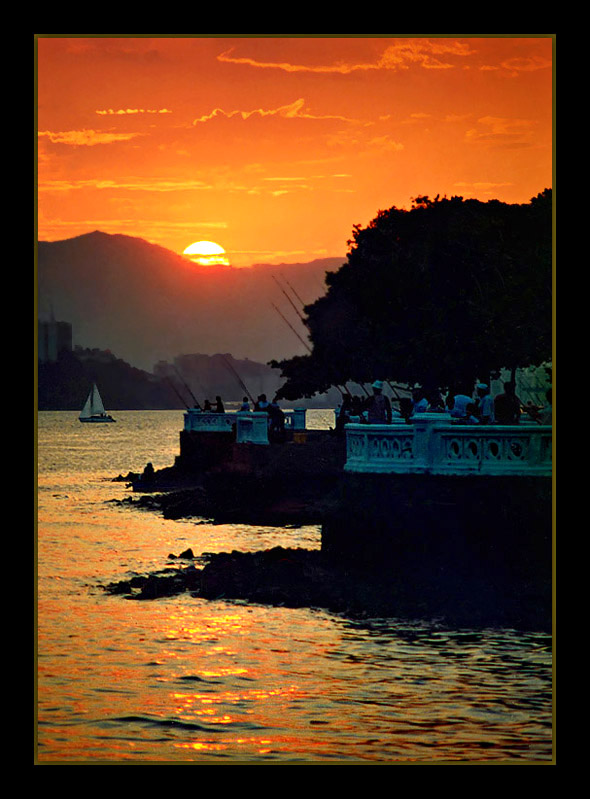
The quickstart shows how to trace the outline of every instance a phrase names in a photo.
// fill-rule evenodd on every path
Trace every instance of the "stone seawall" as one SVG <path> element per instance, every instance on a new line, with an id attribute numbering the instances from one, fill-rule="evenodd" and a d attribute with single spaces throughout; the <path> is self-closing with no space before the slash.
<path id="1" fill-rule="evenodd" d="M 133 482 L 149 495 L 121 500 L 162 512 L 166 518 L 200 517 L 218 522 L 279 526 L 321 524 L 321 551 L 227 553 L 214 556 L 196 584 L 190 569 L 148 582 L 137 598 L 151 598 L 189 589 L 204 597 L 221 596 L 282 604 L 323 606 L 334 611 L 454 619 L 458 624 L 504 624 L 550 630 L 552 614 L 552 481 L 551 477 L 360 473 L 342 471 L 346 457 L 345 440 L 320 431 L 308 436 L 305 444 L 235 445 L 227 435 L 212 433 L 186 437 L 187 446 L 198 445 L 192 452 L 185 448 L 185 466 L 176 465 L 156 473 L 149 487 Z M 128 590 L 125 581 L 112 592 Z"/>
<path id="2" fill-rule="evenodd" d="M 286 441 L 264 445 L 252 443 L 236 443 L 235 436 L 230 432 L 203 432 L 181 431 L 180 436 L 180 454 L 176 460 L 177 470 L 189 473 L 203 473 L 212 471 L 255 475 L 270 474 L 279 476 L 292 474 L 307 475 L 311 480 L 318 474 L 341 474 L 346 460 L 346 441 L 326 431 L 305 431 L 300 439 L 294 438 L 292 433 Z"/>
<path id="3" fill-rule="evenodd" d="M 468 586 L 472 589 L 479 586 L 536 597 L 550 608 L 552 575 L 552 478 L 459 476 L 346 474 L 342 477 L 334 509 L 326 517 L 322 526 L 322 552 L 331 562 L 365 568 L 376 573 L 388 573 L 395 579 L 413 580 L 432 587 L 440 584 L 441 590 L 459 592 Z"/>

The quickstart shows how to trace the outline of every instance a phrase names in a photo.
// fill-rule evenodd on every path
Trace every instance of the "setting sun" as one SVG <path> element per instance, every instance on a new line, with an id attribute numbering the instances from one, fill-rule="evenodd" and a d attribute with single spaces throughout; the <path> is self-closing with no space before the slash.
<path id="1" fill-rule="evenodd" d="M 229 261 L 225 254 L 225 250 L 219 244 L 208 241 L 199 241 L 193 243 L 184 249 L 183 254 L 189 257 L 190 260 L 200 265 L 229 265 Z"/>

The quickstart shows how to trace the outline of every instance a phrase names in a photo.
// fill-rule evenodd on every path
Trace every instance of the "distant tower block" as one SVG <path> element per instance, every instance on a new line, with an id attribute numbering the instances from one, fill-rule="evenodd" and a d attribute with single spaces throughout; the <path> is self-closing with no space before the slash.
<path id="1" fill-rule="evenodd" d="M 49 321 L 38 320 L 38 360 L 43 363 L 48 362 L 56 362 L 60 353 L 64 351 L 72 351 L 72 326 L 69 322 L 55 321 L 52 314 Z"/>

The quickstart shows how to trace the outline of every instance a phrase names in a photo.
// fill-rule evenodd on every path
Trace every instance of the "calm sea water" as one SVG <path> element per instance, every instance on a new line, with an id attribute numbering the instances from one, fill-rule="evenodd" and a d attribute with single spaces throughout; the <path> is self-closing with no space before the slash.
<path id="1" fill-rule="evenodd" d="M 182 412 L 117 411 L 115 425 L 81 425 L 73 412 L 39 412 L 38 421 L 37 763 L 277 763 L 552 762 L 552 659 L 550 636 L 504 629 L 449 629 L 436 622 L 410 623 L 394 618 L 353 620 L 318 609 L 290 609 L 184 596 L 139 602 L 105 594 L 100 585 L 167 567 L 167 555 L 191 547 L 194 553 L 262 549 L 274 546 L 320 548 L 319 527 L 285 528 L 198 524 L 194 520 L 168 521 L 158 515 L 109 502 L 131 494 L 124 484 L 110 481 L 118 474 L 142 470 L 148 460 L 157 468 L 171 465 L 178 450 Z M 333 414 L 314 410 L 307 415 L 318 428 L 333 423 Z"/>

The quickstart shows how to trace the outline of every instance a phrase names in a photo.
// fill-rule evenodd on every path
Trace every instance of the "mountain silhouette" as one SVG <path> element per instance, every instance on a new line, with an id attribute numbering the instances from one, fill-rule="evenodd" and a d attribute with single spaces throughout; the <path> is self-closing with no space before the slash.
<path id="1" fill-rule="evenodd" d="M 135 367 L 151 371 L 156 362 L 189 353 L 224 353 L 265 363 L 274 358 L 280 359 L 307 352 L 296 333 L 306 340 L 306 331 L 297 313 L 303 313 L 301 302 L 309 304 L 325 293 L 325 272 L 339 269 L 346 258 L 327 258 L 304 263 L 274 265 L 258 264 L 248 268 L 198 266 L 176 253 L 138 238 L 95 231 L 72 239 L 38 243 L 38 310 L 40 317 L 53 317 L 72 323 L 74 344 L 111 351 Z M 273 304 L 277 307 L 294 330 L 280 316 Z"/>

